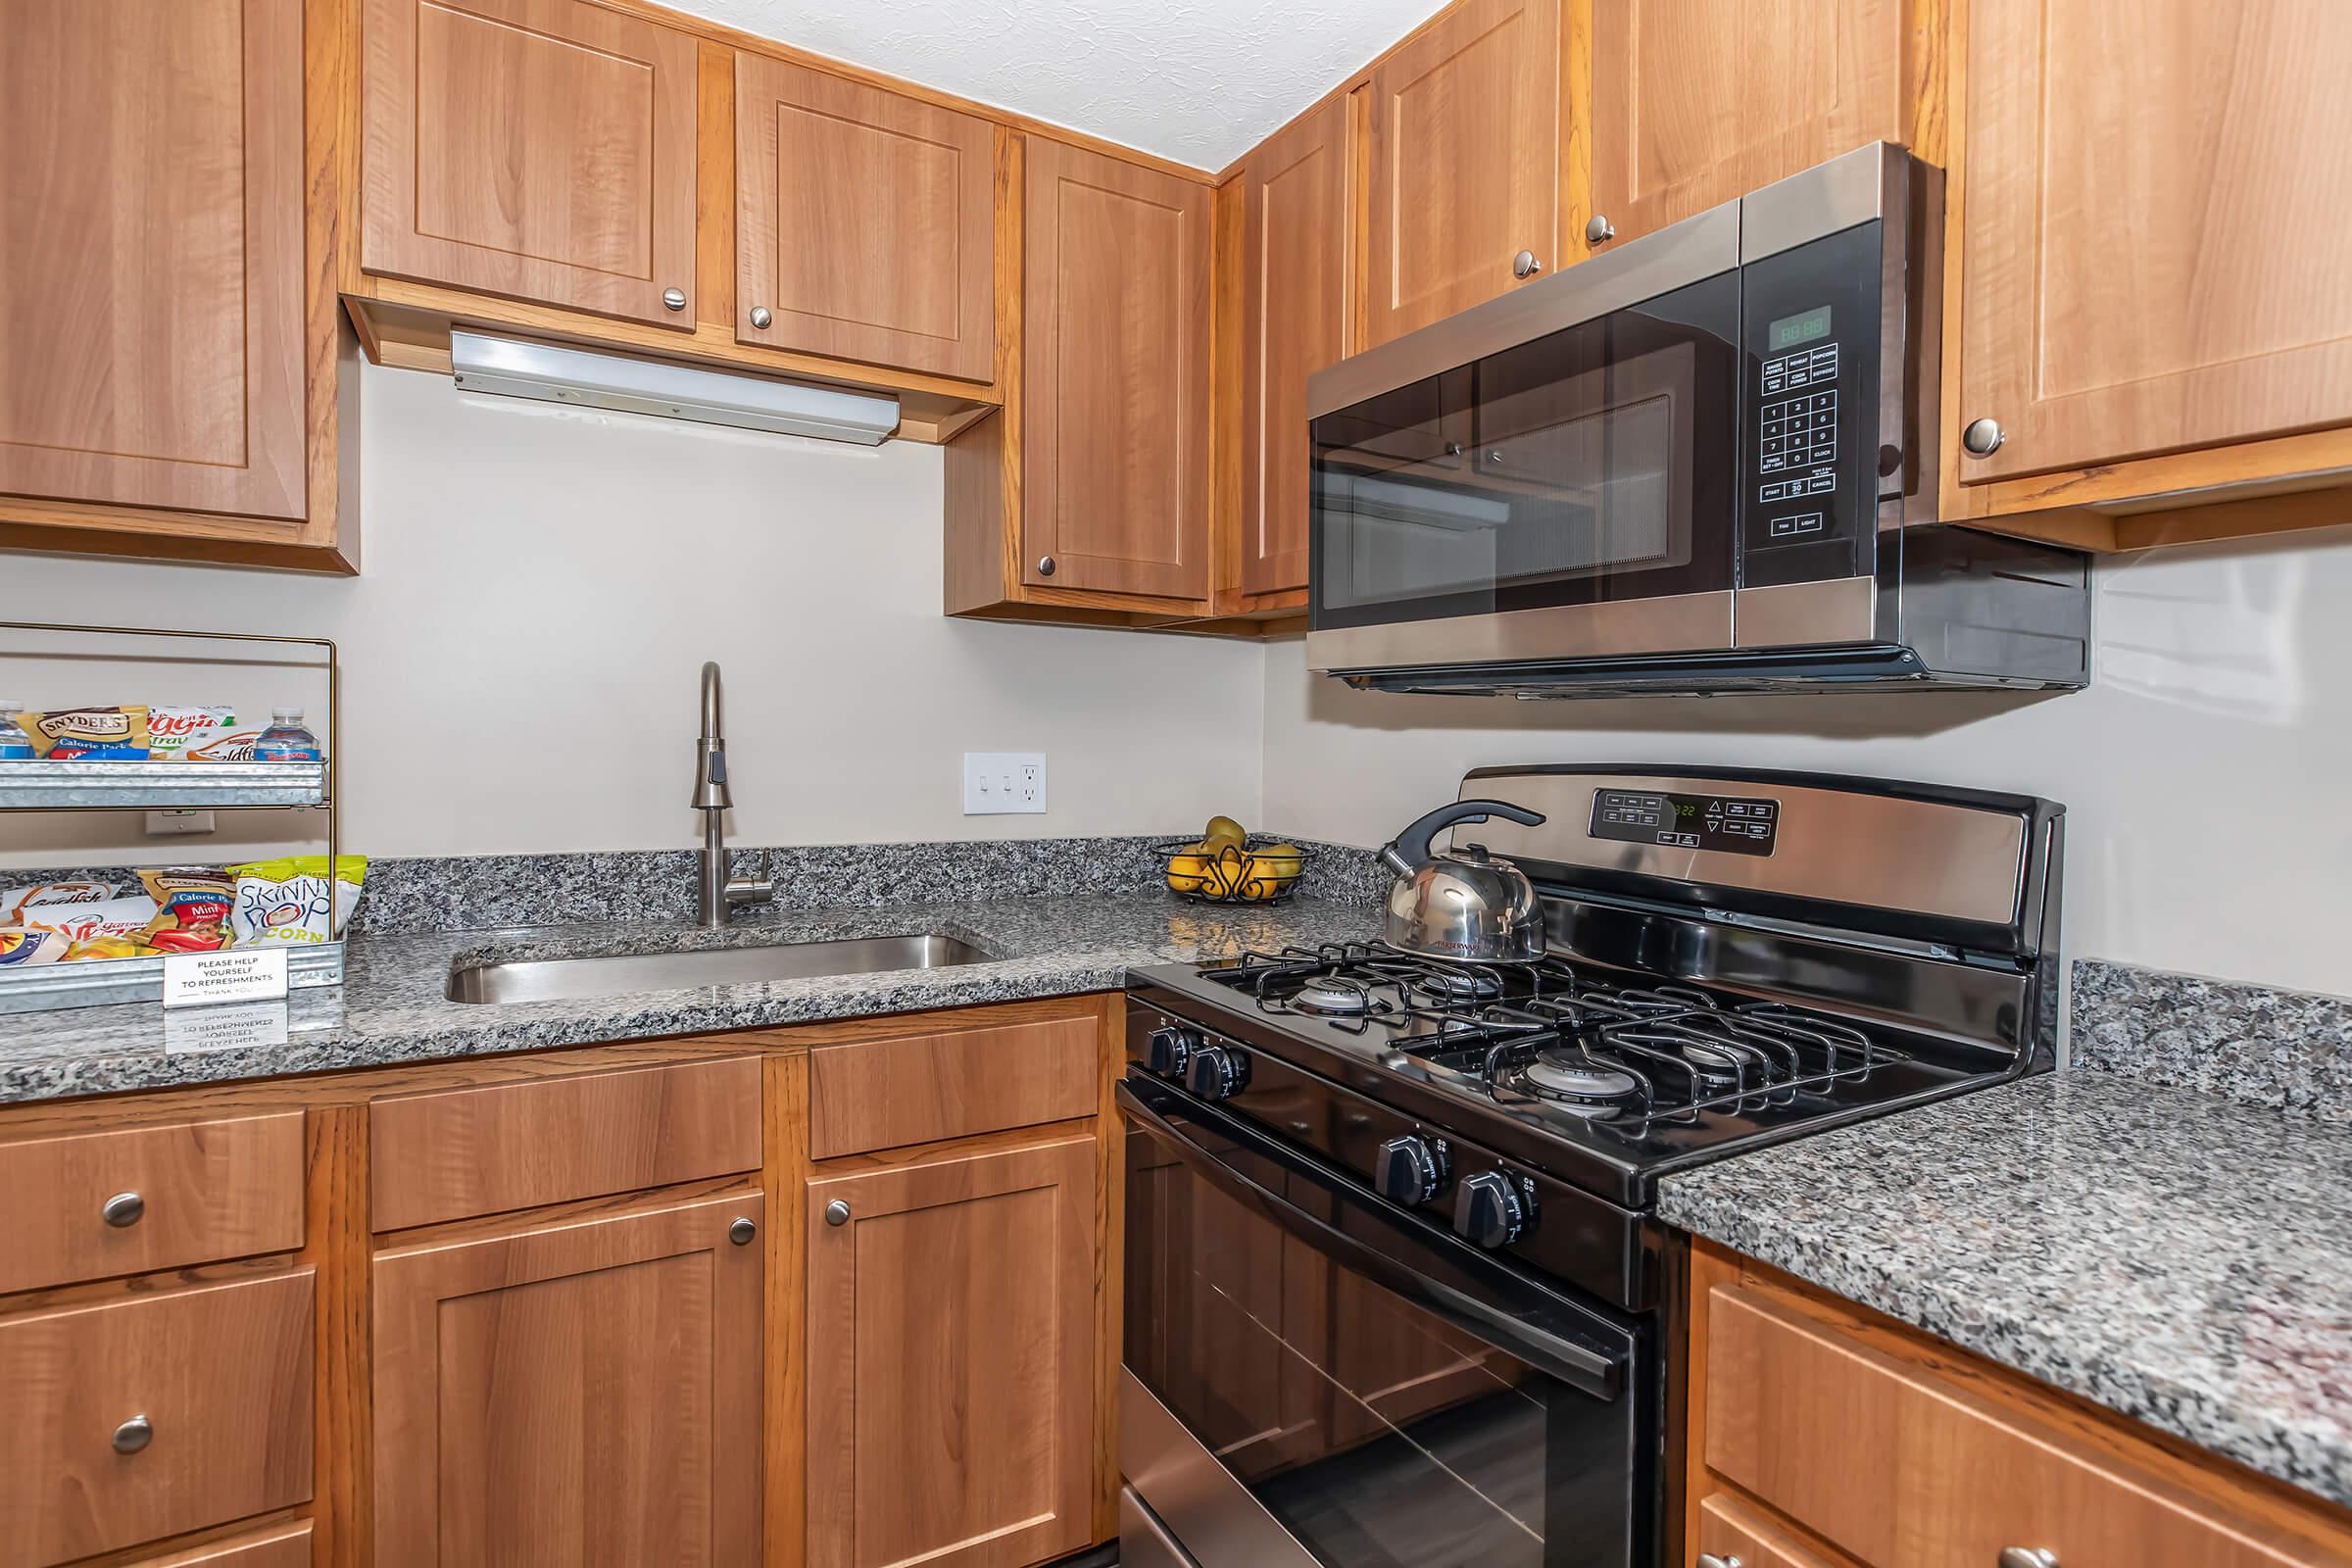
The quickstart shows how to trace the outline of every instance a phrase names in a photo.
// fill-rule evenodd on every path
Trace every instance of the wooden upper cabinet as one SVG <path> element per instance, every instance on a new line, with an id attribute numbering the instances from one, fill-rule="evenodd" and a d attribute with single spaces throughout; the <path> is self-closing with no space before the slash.
<path id="1" fill-rule="evenodd" d="M 981 381 L 994 377 L 994 125 L 984 119 L 767 57 L 738 52 L 735 57 L 738 281 L 736 333 L 740 341 Z"/>
<path id="2" fill-rule="evenodd" d="M 1200 182 L 1034 135 L 1026 151 L 1021 577 L 1030 585 L 1200 599 L 1208 593 L 1210 191 Z"/>
<path id="3" fill-rule="evenodd" d="M 1646 233 L 1876 140 L 1909 144 L 1913 110 L 1912 85 L 1906 66 L 1911 0 L 1792 0 L 1754 4 L 1710 0 L 1581 0 L 1592 7 L 1590 62 L 1591 202 L 1588 210 L 1571 213 L 1573 257 Z M 1586 221 L 1596 214 L 1606 219 L 1615 235 L 1597 248 L 1587 238 Z"/>
<path id="4" fill-rule="evenodd" d="M 1369 82 L 1370 172 L 1367 326 L 1369 344 L 1378 344 L 1505 292 L 1518 281 L 1513 261 L 1526 250 L 1546 270 L 1560 266 L 1561 36 L 1559 0 L 1467 0 L 1373 67 Z"/>
<path id="5" fill-rule="evenodd" d="M 627 1207 L 515 1221 L 376 1253 L 372 1273 L 373 1561 L 405 1568 L 646 1562 L 725 1568 L 760 1561 L 763 1214 L 757 1192 L 644 1200 Z M 741 1220 L 754 1230 L 741 1245 L 729 1233 Z"/>
<path id="6" fill-rule="evenodd" d="M 693 36 L 585 0 L 364 0 L 365 120 L 362 264 L 368 271 L 691 329 L 696 282 L 697 41 Z"/>
<path id="7" fill-rule="evenodd" d="M 2152 0 L 2127 7 L 1973 0 L 1966 25 L 1958 406 L 1946 410 L 1951 434 L 1981 417 L 1997 420 L 2006 439 L 1990 456 L 1958 458 L 1963 483 L 2273 436 L 2352 420 L 2352 111 L 2341 86 L 2352 74 L 2352 9 L 2321 0 Z"/>
<path id="8" fill-rule="evenodd" d="M 297 0 L 9 0 L 0 26 L 0 494 L 293 519 L 306 515 L 303 17 Z"/>
<path id="9" fill-rule="evenodd" d="M 1349 165 L 1347 103 L 1337 99 L 1279 132 L 1250 155 L 1243 170 L 1242 499 L 1239 574 L 1241 592 L 1253 595 L 1303 589 L 1307 584 L 1310 486 L 1306 382 L 1308 374 L 1345 357 L 1348 307 Z"/>
<path id="10" fill-rule="evenodd" d="M 1012 1568 L 1076 1551 L 1094 1541 L 1095 1223 L 1097 1141 L 1088 1135 L 981 1153 L 945 1152 L 922 1163 L 863 1168 L 808 1182 L 808 1568 L 875 1568 L 921 1561 L 937 1568 Z"/>

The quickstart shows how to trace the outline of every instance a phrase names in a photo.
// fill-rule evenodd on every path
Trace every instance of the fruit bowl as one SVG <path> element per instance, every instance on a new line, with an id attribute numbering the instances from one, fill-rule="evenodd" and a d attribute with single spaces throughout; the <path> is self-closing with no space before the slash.
<path id="1" fill-rule="evenodd" d="M 1200 842 L 1155 844 L 1152 850 L 1161 862 L 1164 880 L 1171 893 L 1189 902 L 1223 905 L 1270 905 L 1285 901 L 1295 893 L 1309 856 L 1299 847 L 1255 834 L 1240 844 L 1224 840 L 1212 846 Z"/>

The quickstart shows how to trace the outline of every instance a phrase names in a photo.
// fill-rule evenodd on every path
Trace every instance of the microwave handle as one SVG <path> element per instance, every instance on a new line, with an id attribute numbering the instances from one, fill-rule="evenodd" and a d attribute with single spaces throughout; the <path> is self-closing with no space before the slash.
<path id="1" fill-rule="evenodd" d="M 1624 1361 L 1560 1337 L 1492 1304 L 1429 1277 L 1279 1198 L 1220 1159 L 1149 1105 L 1123 1081 L 1115 1090 L 1121 1110 L 1155 1134 L 1194 1172 L 1233 1200 L 1286 1231 L 1321 1254 L 1584 1394 L 1600 1400 L 1614 1400 L 1623 1388 Z"/>

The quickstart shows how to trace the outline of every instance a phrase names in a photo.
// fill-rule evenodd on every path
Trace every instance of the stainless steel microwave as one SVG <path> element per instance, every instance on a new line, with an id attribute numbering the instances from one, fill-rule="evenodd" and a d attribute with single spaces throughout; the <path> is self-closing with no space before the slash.
<path id="1" fill-rule="evenodd" d="M 1309 665 L 1362 687 L 1547 697 L 1866 686 L 2077 687 L 2088 680 L 2089 564 L 2082 554 L 1936 522 L 1942 176 L 1896 147 L 1874 143 L 1312 374 Z"/>

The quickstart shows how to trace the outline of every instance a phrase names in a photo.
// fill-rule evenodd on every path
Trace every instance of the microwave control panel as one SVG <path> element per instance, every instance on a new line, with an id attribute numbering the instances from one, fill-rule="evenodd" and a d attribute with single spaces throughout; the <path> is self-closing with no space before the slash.
<path id="1" fill-rule="evenodd" d="M 1874 221 L 1747 265 L 1742 270 L 1743 405 L 1742 586 L 1763 586 L 1855 575 L 1872 569 L 1876 505 L 1876 434 L 1869 425 L 1877 404 L 1879 224 Z"/>

